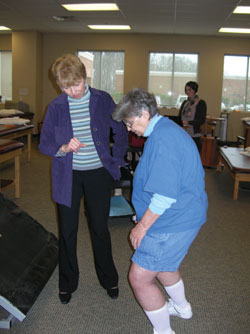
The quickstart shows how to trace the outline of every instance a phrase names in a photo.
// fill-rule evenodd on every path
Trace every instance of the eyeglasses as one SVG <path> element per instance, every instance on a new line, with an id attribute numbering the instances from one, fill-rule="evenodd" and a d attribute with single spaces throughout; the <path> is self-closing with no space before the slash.
<path id="1" fill-rule="evenodd" d="M 135 122 L 138 118 L 139 117 L 135 117 L 134 120 L 131 121 L 123 120 L 123 124 L 124 123 L 126 127 L 132 128 Z"/>

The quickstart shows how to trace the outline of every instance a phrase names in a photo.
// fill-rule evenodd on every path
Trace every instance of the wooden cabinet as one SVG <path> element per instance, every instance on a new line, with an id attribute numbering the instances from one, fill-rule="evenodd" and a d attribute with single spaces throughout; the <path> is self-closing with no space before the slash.
<path id="1" fill-rule="evenodd" d="M 218 163 L 217 141 L 217 140 L 215 137 L 209 136 L 202 136 L 202 141 L 201 160 L 204 167 L 216 167 Z"/>

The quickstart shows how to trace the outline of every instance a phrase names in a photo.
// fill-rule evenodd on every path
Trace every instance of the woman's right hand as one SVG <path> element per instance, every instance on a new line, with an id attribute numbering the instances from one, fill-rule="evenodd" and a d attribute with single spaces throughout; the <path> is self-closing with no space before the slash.
<path id="1" fill-rule="evenodd" d="M 147 229 L 143 227 L 143 225 L 142 224 L 138 222 L 136 226 L 131 230 L 130 235 L 130 240 L 132 245 L 134 249 L 138 248 L 140 245 L 141 241 L 145 235 L 147 231 Z"/>
<path id="2" fill-rule="evenodd" d="M 60 147 L 60 151 L 63 153 L 67 153 L 71 152 L 78 153 L 78 152 L 81 147 L 85 147 L 86 145 L 81 143 L 78 139 L 74 137 L 74 138 L 71 139 L 68 143 L 69 144 L 65 144 Z"/>

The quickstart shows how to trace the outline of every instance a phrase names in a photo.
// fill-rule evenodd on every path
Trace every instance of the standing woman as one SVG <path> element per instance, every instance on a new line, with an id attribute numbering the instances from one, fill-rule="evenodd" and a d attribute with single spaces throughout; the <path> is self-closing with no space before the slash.
<path id="1" fill-rule="evenodd" d="M 201 125 L 205 123 L 207 110 L 206 102 L 198 97 L 197 93 L 198 91 L 198 83 L 193 81 L 188 81 L 185 86 L 185 93 L 189 98 L 183 102 L 180 108 L 179 117 L 181 117 L 183 127 L 188 134 L 192 137 L 196 144 L 200 153 L 201 151 Z"/>
<path id="2" fill-rule="evenodd" d="M 49 105 L 43 125 L 39 148 L 41 153 L 52 157 L 52 194 L 57 206 L 59 225 L 59 298 L 64 305 L 70 301 L 72 293 L 77 289 L 79 277 L 79 271 L 77 259 L 77 235 L 80 203 L 83 196 L 87 215 L 93 249 L 96 272 L 101 286 L 106 289 L 109 296 L 114 299 L 118 297 L 118 274 L 113 261 L 110 235 L 107 224 L 109 215 L 112 184 L 112 179 L 120 179 L 120 167 L 125 165 L 124 158 L 127 146 L 127 132 L 124 125 L 113 121 L 111 117 L 115 104 L 110 95 L 106 92 L 89 87 L 86 81 L 86 71 L 85 67 L 78 57 L 70 54 L 66 54 L 56 60 L 52 67 L 52 72 L 63 93 L 52 101 Z M 110 144 L 110 132 L 112 128 L 114 142 L 111 155 Z"/>
<path id="3" fill-rule="evenodd" d="M 144 90 L 134 89 L 121 100 L 112 116 L 115 120 L 125 122 L 127 129 L 140 136 L 147 137 L 142 155 L 136 168 L 133 181 L 133 191 L 132 200 L 137 216 L 137 223 L 130 233 L 130 240 L 135 251 L 132 258 L 132 262 L 129 274 L 129 280 L 137 300 L 152 324 L 154 334 L 174 334 L 170 322 L 170 316 L 177 316 L 184 319 L 190 319 L 192 315 L 192 309 L 190 303 L 186 300 L 184 285 L 179 271 L 179 267 L 206 218 L 207 204 L 207 196 L 205 191 L 204 172 L 196 145 L 183 129 L 168 118 L 159 115 L 155 97 Z M 158 285 L 157 280 L 162 284 L 170 298 L 167 304 L 164 295 Z"/>

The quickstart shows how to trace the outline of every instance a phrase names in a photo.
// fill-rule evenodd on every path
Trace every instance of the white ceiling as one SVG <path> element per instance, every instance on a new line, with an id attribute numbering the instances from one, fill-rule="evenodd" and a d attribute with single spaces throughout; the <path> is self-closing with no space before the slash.
<path id="1" fill-rule="evenodd" d="M 129 33 L 148 33 L 181 34 L 206 35 L 226 35 L 218 33 L 219 27 L 231 27 L 250 28 L 250 15 L 237 15 L 232 13 L 237 5 L 250 5 L 250 0 L 112 0 L 97 0 L 95 1 L 81 0 L 0 0 L 0 25 L 4 25 L 10 28 L 14 31 L 31 31 L 61 33 L 86 33 L 92 32 L 88 27 L 89 24 L 129 24 L 133 30 Z M 115 2 L 121 11 L 115 12 L 70 12 L 63 8 L 60 4 L 65 3 L 86 3 L 89 2 L 95 2 L 99 3 L 108 2 Z M 66 19 L 60 22 L 56 21 L 52 16 L 62 16 Z M 242 35 L 248 38 L 249 35 Z"/>

